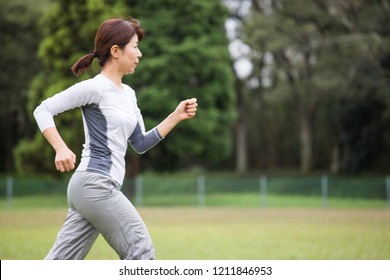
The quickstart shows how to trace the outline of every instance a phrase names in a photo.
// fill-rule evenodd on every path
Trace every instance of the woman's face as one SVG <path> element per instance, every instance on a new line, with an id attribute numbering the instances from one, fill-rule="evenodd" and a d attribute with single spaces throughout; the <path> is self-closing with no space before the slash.
<path id="1" fill-rule="evenodd" d="M 120 60 L 121 70 L 122 70 L 124 74 L 133 74 L 138 64 L 140 59 L 142 56 L 142 54 L 138 47 L 139 40 L 137 35 L 134 35 L 128 44 L 120 51 L 121 55 L 120 56 Z"/>

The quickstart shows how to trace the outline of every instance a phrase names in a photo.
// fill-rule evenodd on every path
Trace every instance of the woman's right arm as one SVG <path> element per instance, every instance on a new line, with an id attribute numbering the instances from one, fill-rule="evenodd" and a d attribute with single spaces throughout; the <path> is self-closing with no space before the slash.
<path id="1" fill-rule="evenodd" d="M 56 127 L 54 120 L 54 116 L 65 111 L 88 104 L 98 102 L 100 96 L 98 92 L 94 90 L 93 86 L 88 82 L 81 82 L 43 101 L 34 111 L 34 116 L 40 129 L 44 136 L 56 152 L 55 161 L 56 169 L 61 172 L 69 171 L 75 169 L 76 158 L 75 154 L 70 150 L 60 135 Z"/>
<path id="2" fill-rule="evenodd" d="M 49 127 L 44 130 L 43 133 L 44 136 L 56 152 L 55 161 L 55 165 L 57 170 L 61 172 L 70 171 L 74 169 L 76 161 L 76 156 L 67 146 L 60 135 L 55 127 Z"/>

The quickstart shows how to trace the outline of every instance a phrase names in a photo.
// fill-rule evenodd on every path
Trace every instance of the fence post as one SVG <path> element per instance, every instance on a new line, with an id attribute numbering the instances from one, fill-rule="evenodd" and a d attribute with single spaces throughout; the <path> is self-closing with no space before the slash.
<path id="1" fill-rule="evenodd" d="M 327 175 L 323 175 L 321 178 L 321 182 L 322 200 L 322 206 L 323 208 L 327 208 L 328 189 L 328 177 Z"/>
<path id="2" fill-rule="evenodd" d="M 12 208 L 13 204 L 13 178 L 11 176 L 7 176 L 6 183 L 6 192 L 7 208 Z"/>
<path id="3" fill-rule="evenodd" d="M 389 176 L 387 176 L 386 181 L 386 185 L 387 201 L 388 207 L 390 207 L 390 174 Z"/>
<path id="4" fill-rule="evenodd" d="M 267 189 L 267 179 L 266 175 L 261 175 L 259 180 L 260 192 L 260 206 L 264 208 L 266 207 L 266 203 Z"/>
<path id="5" fill-rule="evenodd" d="M 205 177 L 203 175 L 199 175 L 197 180 L 198 198 L 198 203 L 200 207 L 204 207 L 205 205 Z"/>
<path id="6" fill-rule="evenodd" d="M 135 202 L 137 206 L 143 206 L 143 180 L 142 176 L 136 176 L 135 181 Z"/>

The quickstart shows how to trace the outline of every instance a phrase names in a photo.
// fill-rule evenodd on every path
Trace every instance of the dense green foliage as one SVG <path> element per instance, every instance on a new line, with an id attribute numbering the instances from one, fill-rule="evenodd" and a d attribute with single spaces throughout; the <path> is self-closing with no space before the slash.
<path id="1" fill-rule="evenodd" d="M 43 0 L 39 2 L 18 0 L 12 1 L 4 0 L 0 0 L 0 64 L 2 70 L 0 76 L 0 130 L 2 131 L 0 139 L 0 151 L 1 157 L 0 166 L 0 170 L 10 172 L 14 169 L 12 150 L 20 138 L 28 136 L 35 130 L 30 124 L 31 119 L 26 107 L 29 91 L 29 82 L 34 74 L 38 71 L 41 64 L 36 55 L 38 45 L 42 37 L 42 33 L 38 25 L 37 18 L 40 18 L 47 8 L 49 0 Z"/>
<path id="2" fill-rule="evenodd" d="M 144 53 L 136 74 L 131 77 L 126 77 L 125 81 L 137 91 L 138 103 L 144 116 L 147 129 L 151 128 L 173 111 L 181 100 L 193 97 L 197 98 L 201 109 L 195 121 L 182 124 L 174 131 L 175 136 L 164 142 L 149 153 L 152 159 L 149 164 L 156 168 L 165 169 L 175 167 L 183 163 L 192 164 L 194 160 L 209 160 L 217 162 L 227 158 L 231 152 L 232 141 L 229 136 L 234 118 L 234 92 L 231 85 L 232 75 L 227 47 L 227 39 L 224 34 L 224 20 L 227 14 L 220 2 L 201 1 L 179 4 L 175 1 L 115 1 L 93 0 L 75 1 L 57 1 L 51 10 L 46 13 L 42 23 L 44 38 L 40 44 L 39 56 L 45 65 L 33 80 L 29 103 L 29 112 L 41 101 L 73 84 L 76 80 L 69 71 L 70 66 L 80 57 L 93 49 L 93 41 L 96 30 L 102 21 L 110 17 L 131 15 L 139 19 L 146 33 L 145 39 L 141 42 L 140 49 Z M 24 139 L 15 151 L 18 172 L 36 172 L 53 172 L 53 151 L 38 131 L 33 140 Z M 57 126 L 66 143 L 79 155 L 84 140 L 79 110 L 77 110 L 68 112 L 56 118 Z M 85 79 L 96 74 L 99 69 L 95 65 L 94 69 L 79 79 Z M 199 13 L 192 13 L 195 9 Z"/>
<path id="3" fill-rule="evenodd" d="M 224 29 L 224 22 L 227 16 L 227 11 L 219 1 L 189 1 L 162 0 L 158 1 L 133 1 L 134 8 L 133 14 L 142 21 L 146 34 L 141 46 L 144 54 L 137 74 L 128 78 L 130 82 L 137 89 L 138 103 L 143 113 L 147 127 L 153 126 L 176 107 L 179 100 L 196 97 L 199 104 L 199 112 L 194 120 L 180 124 L 168 139 L 152 149 L 146 155 L 148 161 L 155 169 L 178 168 L 182 164 L 189 166 L 199 163 L 217 163 L 231 156 L 232 150 L 232 142 L 231 133 L 235 116 L 235 97 L 233 87 L 233 76 L 227 47 L 228 43 Z"/>

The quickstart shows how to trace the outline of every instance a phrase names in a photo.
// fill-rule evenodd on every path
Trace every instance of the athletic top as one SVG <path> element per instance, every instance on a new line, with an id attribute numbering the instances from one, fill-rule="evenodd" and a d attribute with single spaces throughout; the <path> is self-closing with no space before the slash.
<path id="1" fill-rule="evenodd" d="M 88 171 L 100 173 L 109 176 L 118 183 L 122 185 L 125 173 L 125 156 L 127 148 L 127 143 L 129 143 L 137 153 L 143 154 L 163 139 L 156 127 L 146 133 L 143 119 L 139 107 L 138 109 L 135 93 L 128 85 L 122 84 L 122 89 L 118 89 L 111 80 L 100 73 L 93 78 L 80 82 L 57 94 L 43 101 L 34 111 L 34 116 L 41 132 L 50 127 L 55 127 L 54 116 L 65 111 L 75 108 L 80 107 L 82 111 L 85 139 L 80 164 L 75 171 Z"/>

